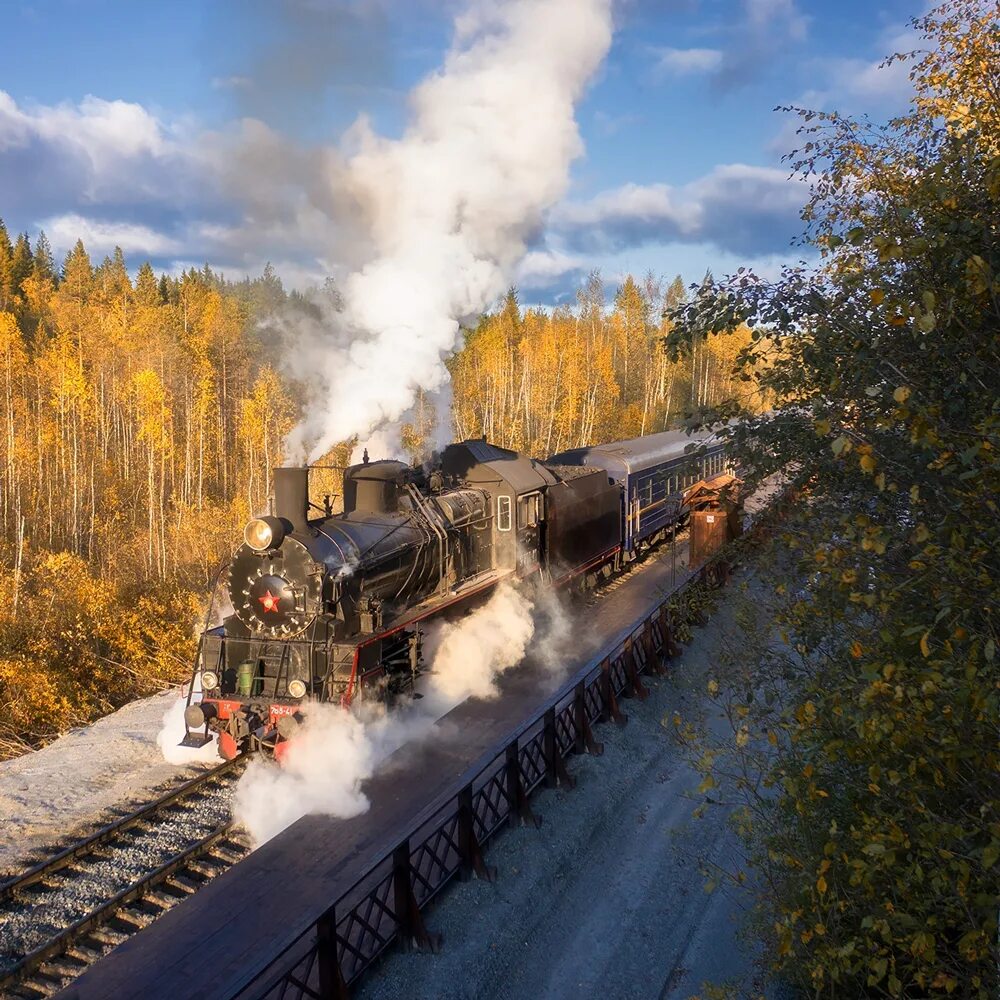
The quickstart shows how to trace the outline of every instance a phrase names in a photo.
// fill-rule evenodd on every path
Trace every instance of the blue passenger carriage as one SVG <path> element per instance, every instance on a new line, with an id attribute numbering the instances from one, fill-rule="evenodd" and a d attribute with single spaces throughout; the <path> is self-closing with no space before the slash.
<path id="1" fill-rule="evenodd" d="M 600 468 L 622 489 L 622 548 L 631 555 L 642 545 L 657 542 L 681 518 L 684 492 L 696 482 L 714 477 L 728 470 L 725 447 L 714 432 L 690 435 L 679 431 L 669 431 L 633 439 L 568 450 L 548 458 L 550 465 L 576 465 Z"/>

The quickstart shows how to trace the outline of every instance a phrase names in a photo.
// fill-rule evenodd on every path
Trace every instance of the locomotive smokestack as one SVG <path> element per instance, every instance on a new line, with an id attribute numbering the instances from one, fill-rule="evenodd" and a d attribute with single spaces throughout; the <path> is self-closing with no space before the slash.
<path id="1" fill-rule="evenodd" d="M 284 467 L 273 469 L 275 505 L 275 515 L 289 522 L 292 526 L 292 530 L 300 532 L 308 532 L 307 516 L 308 512 L 308 479 L 309 471 L 307 467 Z"/>

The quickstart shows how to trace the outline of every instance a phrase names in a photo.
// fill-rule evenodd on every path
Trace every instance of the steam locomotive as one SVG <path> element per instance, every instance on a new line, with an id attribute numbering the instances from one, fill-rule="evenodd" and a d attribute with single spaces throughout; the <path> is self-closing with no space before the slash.
<path id="1" fill-rule="evenodd" d="M 251 520 L 227 570 L 232 613 L 201 635 L 188 699 L 184 745 L 201 746 L 218 733 L 220 754 L 230 759 L 244 750 L 263 749 L 279 756 L 301 719 L 300 706 L 309 699 L 348 705 L 357 698 L 391 701 L 411 691 L 422 666 L 422 625 L 432 618 L 460 612 L 483 599 L 503 580 L 539 577 L 556 585 L 591 586 L 671 534 L 685 517 L 684 493 L 696 482 L 723 474 L 726 465 L 725 446 L 713 436 L 667 432 L 626 441 L 565 451 L 542 462 L 477 439 L 447 445 L 433 469 L 415 468 L 398 461 L 363 461 L 344 470 L 343 513 L 310 517 L 309 468 L 275 468 L 272 514 Z"/>

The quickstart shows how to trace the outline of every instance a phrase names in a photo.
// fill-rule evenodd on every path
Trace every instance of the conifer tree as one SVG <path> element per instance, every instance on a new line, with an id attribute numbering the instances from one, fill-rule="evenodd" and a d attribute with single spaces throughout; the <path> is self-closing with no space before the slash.
<path id="1" fill-rule="evenodd" d="M 11 309 L 13 297 L 13 248 L 6 227 L 0 218 L 0 312 Z"/>
<path id="2" fill-rule="evenodd" d="M 62 280 L 64 288 L 73 298 L 81 302 L 89 295 L 94 275 L 89 256 L 86 251 L 82 240 L 78 239 L 73 249 L 68 253 L 63 265 L 62 274 Z"/>
<path id="3" fill-rule="evenodd" d="M 54 283 L 56 279 L 55 266 L 50 244 L 45 234 L 44 230 L 40 230 L 36 242 L 33 259 L 33 266 L 32 275 L 39 280 L 50 280 Z"/>
<path id="4" fill-rule="evenodd" d="M 18 237 L 13 249 L 12 262 L 12 282 L 14 295 L 19 296 L 22 292 L 22 282 L 31 275 L 33 268 L 33 257 L 29 239 L 27 233 L 21 233 Z"/>
<path id="5" fill-rule="evenodd" d="M 139 267 L 135 286 L 136 300 L 142 306 L 153 307 L 160 303 L 161 294 L 150 262 L 146 261 Z"/>
<path id="6" fill-rule="evenodd" d="M 682 277 L 678 274 L 673 280 L 669 286 L 664 296 L 663 307 L 665 312 L 678 307 L 686 301 L 686 290 Z"/>

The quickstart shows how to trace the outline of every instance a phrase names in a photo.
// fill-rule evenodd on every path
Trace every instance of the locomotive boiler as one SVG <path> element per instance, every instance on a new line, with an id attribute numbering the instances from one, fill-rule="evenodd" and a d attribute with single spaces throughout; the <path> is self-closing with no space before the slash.
<path id="1" fill-rule="evenodd" d="M 561 454 L 544 463 L 476 439 L 449 445 L 429 471 L 394 461 L 363 461 L 344 470 L 343 511 L 338 514 L 309 504 L 309 468 L 275 468 L 271 513 L 251 520 L 227 570 L 227 587 L 232 609 L 220 625 L 202 633 L 185 715 L 187 745 L 201 745 L 216 734 L 223 757 L 260 748 L 279 755 L 301 719 L 300 706 L 309 700 L 349 705 L 358 698 L 391 702 L 410 693 L 423 665 L 422 626 L 431 617 L 459 613 L 486 597 L 502 580 L 538 577 L 556 584 L 593 582 L 675 529 L 683 514 L 683 489 L 722 468 L 722 446 L 717 444 L 695 457 L 684 453 L 691 438 L 666 434 Z"/>

